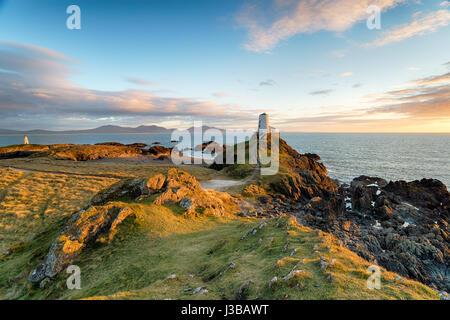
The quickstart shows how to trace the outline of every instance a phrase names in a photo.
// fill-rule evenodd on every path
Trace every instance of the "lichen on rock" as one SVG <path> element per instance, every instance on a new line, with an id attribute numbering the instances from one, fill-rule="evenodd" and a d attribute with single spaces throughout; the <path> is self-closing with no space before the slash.
<path id="1" fill-rule="evenodd" d="M 109 241 L 112 241 L 115 235 L 118 231 L 118 227 L 124 220 L 133 215 L 133 211 L 129 208 L 114 204 L 110 204 L 105 206 L 91 207 L 87 210 L 82 210 L 75 214 L 69 219 L 60 235 L 53 243 L 43 263 L 33 270 L 29 277 L 29 282 L 40 282 L 46 278 L 53 278 L 71 263 L 89 243 L 93 242 L 102 233 L 109 233 Z"/>

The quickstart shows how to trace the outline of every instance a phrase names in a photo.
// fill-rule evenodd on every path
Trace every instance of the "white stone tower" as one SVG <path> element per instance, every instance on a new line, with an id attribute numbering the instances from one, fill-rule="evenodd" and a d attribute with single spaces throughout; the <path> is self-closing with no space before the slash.
<path id="1" fill-rule="evenodd" d="M 270 133 L 269 121 L 269 117 L 268 114 L 264 113 L 261 113 L 259 117 L 258 132 L 267 134 Z"/>

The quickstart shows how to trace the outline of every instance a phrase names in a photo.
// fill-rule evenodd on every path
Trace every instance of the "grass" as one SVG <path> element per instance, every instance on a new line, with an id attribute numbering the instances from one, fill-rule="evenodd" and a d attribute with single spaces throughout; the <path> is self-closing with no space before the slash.
<path id="1" fill-rule="evenodd" d="M 93 196 L 102 189 L 119 180 L 113 178 L 93 177 L 71 175 L 21 172 L 8 169 L 0 169 L 1 180 L 0 187 L 0 252 L 4 251 L 13 244 L 27 240 L 32 236 L 46 229 L 52 222 L 68 216 L 84 207 Z"/>
<path id="2" fill-rule="evenodd" d="M 27 170 L 54 173 L 98 176 L 115 178 L 119 179 L 133 177 L 140 177 L 147 178 L 160 173 L 166 173 L 169 169 L 174 167 L 174 165 L 149 163 L 139 160 L 120 159 L 108 160 L 100 160 L 81 162 L 77 162 L 70 160 L 58 160 L 42 157 L 40 158 L 24 158 L 0 160 L 0 167 L 10 167 Z M 218 174 L 217 171 L 200 166 L 194 165 L 181 165 L 176 167 L 196 176 L 199 181 L 211 179 Z"/>
<path id="3" fill-rule="evenodd" d="M 369 290 L 366 285 L 368 262 L 346 249 L 341 247 L 333 236 L 301 226 L 288 218 L 266 220 L 267 226 L 259 229 L 260 221 L 255 219 L 218 218 L 202 217 L 193 219 L 184 217 L 170 208 L 149 203 L 129 204 L 136 213 L 136 220 L 128 223 L 120 230 L 112 244 L 94 244 L 87 248 L 73 263 L 81 268 L 82 290 L 67 290 L 66 285 L 67 275 L 63 272 L 44 290 L 35 288 L 26 283 L 26 276 L 43 255 L 61 226 L 61 221 L 57 222 L 36 240 L 21 247 L 12 255 L 3 259 L 0 264 L 0 288 L 4 293 L 4 298 L 23 299 L 220 299 L 235 299 L 241 285 L 250 279 L 253 283 L 248 290 L 247 299 L 438 299 L 435 292 L 420 283 L 405 279 L 403 284 L 395 280 L 396 274 L 382 270 L 382 288 L 378 290 Z M 303 261 L 297 268 L 305 271 L 304 276 L 298 275 L 289 281 L 280 280 L 269 289 L 269 281 L 276 276 L 280 279 L 287 275 L 299 261 Z M 321 270 L 320 263 L 321 256 L 335 263 Z M 190 289 L 206 287 L 207 293 L 193 295 Z M 242 240 L 242 236 L 255 227 L 257 232 Z M 167 279 L 172 274 L 176 275 L 176 279 Z M 230 263 L 234 263 L 234 268 L 229 268 Z M 290 256 L 295 248 L 297 253 Z M 333 280 L 327 279 L 331 273 Z"/>
<path id="4" fill-rule="evenodd" d="M 395 280 L 397 275 L 382 269 L 382 286 L 380 290 L 369 290 L 366 285 L 368 262 L 338 244 L 338 240 L 331 235 L 299 225 L 288 217 L 266 220 L 267 226 L 258 229 L 261 219 L 243 218 L 185 217 L 183 208 L 175 204 L 156 205 L 151 202 L 157 195 L 141 203 L 135 203 L 129 199 L 123 204 L 131 207 L 136 215 L 135 221 L 125 221 L 111 244 L 97 242 L 89 245 L 73 263 L 81 268 L 82 290 L 68 290 L 66 286 L 67 275 L 64 271 L 43 290 L 27 282 L 28 275 L 44 258 L 49 248 L 62 229 L 66 218 L 75 211 L 84 206 L 95 193 L 123 177 L 145 177 L 168 171 L 166 166 L 119 162 L 94 162 L 78 163 L 40 159 L 16 159 L 10 166 L 48 172 L 44 173 L 0 169 L 0 253 L 15 243 L 13 254 L 0 256 L 0 298 L 7 299 L 234 299 L 243 283 L 249 280 L 253 282 L 245 293 L 249 299 L 439 299 L 436 293 L 426 286 L 407 279 L 401 282 Z M 194 174 L 206 179 L 215 175 L 213 171 L 201 167 L 185 166 Z M 279 280 L 269 289 L 269 283 L 275 276 L 282 280 L 297 265 L 296 269 L 304 270 L 289 281 Z M 193 295 L 191 289 L 206 287 L 207 293 Z M 321 257 L 331 263 L 323 270 L 320 266 Z M 255 228 L 257 232 L 242 240 L 242 236 Z M 176 279 L 167 279 L 172 274 L 176 275 Z M 8 160 L 1 160 L 0 165 L 4 165 Z M 227 268 L 233 262 L 235 268 Z"/>

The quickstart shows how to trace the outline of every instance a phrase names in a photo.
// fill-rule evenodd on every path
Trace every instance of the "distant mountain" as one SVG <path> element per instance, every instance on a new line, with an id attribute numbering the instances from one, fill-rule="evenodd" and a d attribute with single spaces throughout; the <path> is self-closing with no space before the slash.
<path id="1" fill-rule="evenodd" d="M 210 129 L 218 130 L 224 133 L 225 131 L 224 129 L 220 129 L 215 127 L 204 126 L 200 127 L 191 127 L 188 129 L 186 130 L 193 134 L 194 130 L 200 130 L 204 133 L 206 131 Z"/>
<path id="2" fill-rule="evenodd" d="M 105 125 L 94 129 L 78 130 L 54 131 L 36 129 L 38 130 L 20 131 L 14 130 L 0 129 L 0 133 L 5 135 L 10 134 L 25 134 L 29 135 L 36 134 L 104 134 L 127 133 L 170 133 L 173 129 L 169 129 L 155 125 L 147 126 L 142 125 L 138 127 L 134 128 L 130 127 L 125 127 L 110 125 Z"/>
<path id="3" fill-rule="evenodd" d="M 10 130 L 4 129 L 0 129 L 0 134 L 4 135 L 9 134 L 18 134 L 22 133 L 20 131 Z"/>
<path id="4" fill-rule="evenodd" d="M 162 127 L 154 125 L 147 126 L 143 125 L 134 128 L 132 127 L 124 127 L 112 125 L 107 125 L 92 129 L 76 130 L 55 131 L 38 129 L 34 130 L 23 131 L 3 129 L 0 129 L 0 135 L 22 135 L 55 134 L 108 134 L 131 133 L 170 133 L 175 129 L 169 129 Z M 205 126 L 200 127 L 203 133 L 209 129 L 215 129 L 224 132 L 226 130 L 213 127 Z M 194 127 L 190 127 L 192 128 L 187 129 L 190 133 L 194 132 Z M 200 129 L 198 126 L 196 129 Z"/>

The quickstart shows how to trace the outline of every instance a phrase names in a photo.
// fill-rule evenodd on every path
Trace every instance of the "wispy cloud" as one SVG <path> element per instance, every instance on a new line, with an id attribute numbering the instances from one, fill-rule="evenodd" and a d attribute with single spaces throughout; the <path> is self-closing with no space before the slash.
<path id="1" fill-rule="evenodd" d="M 331 55 L 337 58 L 344 58 L 347 54 L 347 50 L 343 49 L 339 50 L 335 50 L 331 52 Z"/>
<path id="2" fill-rule="evenodd" d="M 142 86 L 154 86 L 158 84 L 155 82 L 150 81 L 143 79 L 130 77 L 126 79 L 126 80 L 131 83 Z"/>
<path id="3" fill-rule="evenodd" d="M 270 79 L 260 82 L 259 86 L 273 86 L 277 83 L 274 81 L 275 80 Z"/>
<path id="4" fill-rule="evenodd" d="M 76 71 L 67 64 L 73 60 L 56 52 L 41 48 L 19 44 L 0 42 L 0 127 L 17 127 L 26 120 L 42 127 L 51 126 L 58 122 L 67 120 L 70 125 L 79 124 L 72 120 L 77 118 L 79 122 L 100 121 L 110 122 L 112 118 L 116 119 L 139 119 L 151 116 L 153 122 L 181 117 L 186 119 L 218 120 L 233 123 L 254 118 L 254 112 L 246 112 L 234 105 L 218 104 L 211 100 L 196 98 L 172 98 L 159 96 L 152 92 L 144 90 L 106 91 L 88 89 L 77 86 L 69 81 L 68 77 Z"/>
<path id="5" fill-rule="evenodd" d="M 287 118 L 281 123 L 287 127 L 302 124 L 303 130 L 318 131 L 389 131 L 404 130 L 410 128 L 421 128 L 425 125 L 436 123 L 445 123 L 450 124 L 450 110 L 449 106 L 450 96 L 450 81 L 449 74 L 441 74 L 414 80 L 404 85 L 402 89 L 367 95 L 368 102 L 359 106 L 326 106 L 321 113 L 295 118 Z M 448 126 L 440 128 L 440 132 L 449 130 Z"/>
<path id="6" fill-rule="evenodd" d="M 424 86 L 437 84 L 448 83 L 450 82 L 450 73 L 446 73 L 446 74 L 439 75 L 435 75 L 428 77 L 420 79 L 417 79 L 411 83 L 419 86 Z"/>
<path id="7" fill-rule="evenodd" d="M 236 19 L 239 25 L 248 30 L 248 39 L 244 46 L 246 50 L 257 52 L 263 52 L 271 50 L 281 42 L 299 34 L 312 33 L 323 30 L 337 32 L 341 32 L 348 29 L 358 22 L 367 19 L 367 8 L 371 5 L 376 5 L 384 11 L 406 1 L 404 0 L 325 0 L 321 1 L 311 0 L 299 0 L 295 1 L 285 0 L 274 0 L 269 9 L 264 11 L 259 7 L 255 5 L 245 5 L 238 14 Z"/>
<path id="8" fill-rule="evenodd" d="M 313 91 L 308 94 L 312 95 L 327 95 L 334 91 L 331 89 L 327 89 L 325 90 L 321 90 Z"/>
<path id="9" fill-rule="evenodd" d="M 345 72 L 341 74 L 341 77 L 349 77 L 354 75 L 354 73 L 352 72 Z"/>
<path id="10" fill-rule="evenodd" d="M 412 22 L 394 27 L 395 28 L 383 32 L 381 36 L 372 42 L 363 45 L 367 47 L 378 47 L 387 45 L 391 43 L 399 42 L 415 36 L 424 35 L 435 32 L 442 27 L 448 26 L 450 22 L 450 10 L 437 10 L 439 11 L 432 12 L 424 16 L 419 15 L 414 17 Z"/>

